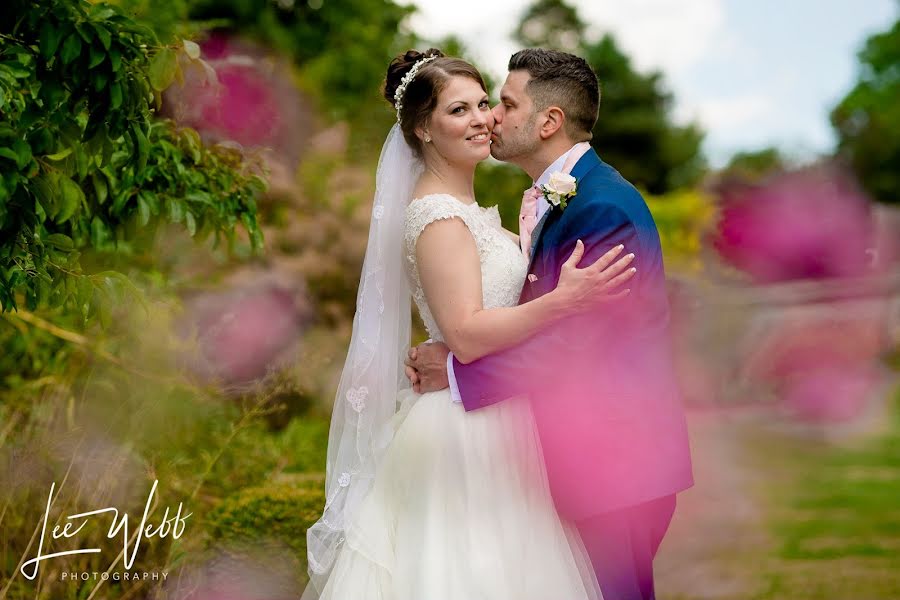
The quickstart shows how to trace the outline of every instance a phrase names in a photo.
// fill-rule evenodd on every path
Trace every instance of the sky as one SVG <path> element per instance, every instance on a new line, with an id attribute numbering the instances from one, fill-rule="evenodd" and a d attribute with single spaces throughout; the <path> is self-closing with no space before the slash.
<path id="1" fill-rule="evenodd" d="M 800 162 L 831 151 L 836 143 L 828 118 L 831 108 L 853 87 L 858 75 L 857 54 L 870 34 L 887 30 L 898 16 L 897 0 L 616 0 L 568 0 L 588 25 L 588 35 L 592 40 L 611 32 L 639 71 L 661 70 L 668 90 L 675 96 L 673 116 L 679 123 L 696 122 L 707 132 L 703 148 L 713 167 L 723 166 L 735 152 L 756 150 L 773 145 Z M 462 39 L 477 65 L 502 82 L 510 54 L 519 48 L 510 36 L 529 2 L 520 0 L 414 0 L 418 12 L 410 19 L 410 27 L 425 39 L 439 39 L 451 33 Z"/>

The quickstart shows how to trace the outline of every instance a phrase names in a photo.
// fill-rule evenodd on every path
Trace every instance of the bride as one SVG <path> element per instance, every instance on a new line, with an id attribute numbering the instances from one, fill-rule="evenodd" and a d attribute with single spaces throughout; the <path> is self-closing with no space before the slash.
<path id="1" fill-rule="evenodd" d="M 622 295 L 609 293 L 633 275 L 620 245 L 586 268 L 576 268 L 584 247 L 579 244 L 565 265 L 556 290 L 536 300 L 516 306 L 528 266 L 515 235 L 502 229 L 496 206 L 485 210 L 474 201 L 474 167 L 489 156 L 493 120 L 483 79 L 474 66 L 433 49 L 423 53 L 411 51 L 394 59 L 388 69 L 384 96 L 395 107 L 398 121 L 389 133 L 379 161 L 369 238 L 359 289 L 351 342 L 334 406 L 327 457 L 326 500 L 323 516 L 307 531 L 310 583 L 303 597 L 335 600 L 576 600 L 601 598 L 598 586 L 575 529 L 558 517 L 551 498 L 528 400 L 514 398 L 468 414 L 447 390 L 419 395 L 410 390 L 402 365 L 410 340 L 410 296 L 415 301 L 431 338 L 446 342 L 458 359 L 469 362 L 522 341 L 556 321 Z"/>

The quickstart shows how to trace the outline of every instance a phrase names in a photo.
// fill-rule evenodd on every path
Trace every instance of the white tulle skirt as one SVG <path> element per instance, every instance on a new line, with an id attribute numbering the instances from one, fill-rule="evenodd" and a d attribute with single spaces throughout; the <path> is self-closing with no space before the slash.
<path id="1" fill-rule="evenodd" d="M 421 395 L 405 394 L 395 421 L 395 434 L 370 491 L 345 535 L 345 542 L 320 600 L 596 600 L 601 597 L 591 568 L 574 527 L 560 520 L 552 503 L 532 415 L 526 402 L 511 400 L 468 413 L 444 391 Z"/>

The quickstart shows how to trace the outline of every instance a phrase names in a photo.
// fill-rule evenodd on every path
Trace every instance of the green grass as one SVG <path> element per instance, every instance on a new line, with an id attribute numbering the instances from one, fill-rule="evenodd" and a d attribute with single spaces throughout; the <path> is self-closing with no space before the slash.
<path id="1" fill-rule="evenodd" d="M 778 552 L 766 565 L 758 600 L 895 600 L 900 598 L 900 394 L 896 395 L 890 433 L 857 449 L 825 447 L 818 443 L 789 442 L 789 448 L 776 449 L 786 485 L 772 491 L 769 517 Z"/>

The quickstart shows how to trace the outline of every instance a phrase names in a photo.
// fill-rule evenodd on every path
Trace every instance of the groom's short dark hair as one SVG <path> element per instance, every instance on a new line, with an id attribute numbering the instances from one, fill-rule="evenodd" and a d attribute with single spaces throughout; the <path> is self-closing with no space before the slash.
<path id="1" fill-rule="evenodd" d="M 538 48 L 520 50 L 511 57 L 508 66 L 509 71 L 522 70 L 527 71 L 531 77 L 526 87 L 527 92 L 535 104 L 535 110 L 543 110 L 550 106 L 557 106 L 562 109 L 566 116 L 566 133 L 577 142 L 591 139 L 591 132 L 597 120 L 600 100 L 599 84 L 596 74 L 585 59 L 560 51 Z"/>

